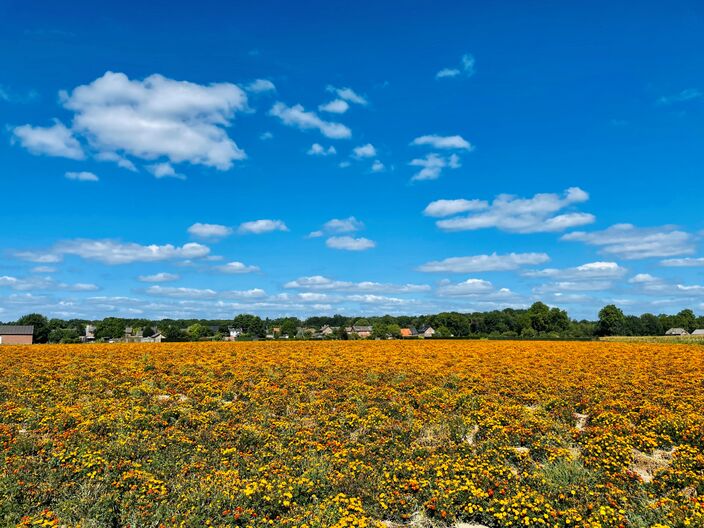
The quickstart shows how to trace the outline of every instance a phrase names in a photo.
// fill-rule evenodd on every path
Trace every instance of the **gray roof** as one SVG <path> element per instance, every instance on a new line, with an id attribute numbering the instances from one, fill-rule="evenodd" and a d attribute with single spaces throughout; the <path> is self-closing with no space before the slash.
<path id="1" fill-rule="evenodd" d="M 671 329 L 667 330 L 666 334 L 686 334 L 688 333 L 685 329 L 681 328 L 669 328 Z"/>
<path id="2" fill-rule="evenodd" d="M 697 329 L 692 332 L 692 335 L 704 335 L 704 329 Z"/>
<path id="3" fill-rule="evenodd" d="M 33 325 L 20 326 L 18 325 L 0 325 L 0 335 L 33 335 L 34 328 Z"/>

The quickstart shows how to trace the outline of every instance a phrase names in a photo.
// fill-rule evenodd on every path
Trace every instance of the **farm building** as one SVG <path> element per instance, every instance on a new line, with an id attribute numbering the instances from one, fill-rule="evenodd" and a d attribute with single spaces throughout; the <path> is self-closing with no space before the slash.
<path id="1" fill-rule="evenodd" d="M 33 338 L 34 326 L 30 325 L 26 326 L 10 325 L 0 325 L 0 344 L 33 344 Z"/>
<path id="2" fill-rule="evenodd" d="M 676 336 L 689 335 L 689 334 L 685 329 L 681 328 L 670 328 L 670 329 L 666 331 L 665 335 L 672 336 Z"/>
<path id="3" fill-rule="evenodd" d="M 701 335 L 704 336 L 704 329 L 697 329 L 692 332 L 692 335 L 697 335 L 697 336 Z"/>

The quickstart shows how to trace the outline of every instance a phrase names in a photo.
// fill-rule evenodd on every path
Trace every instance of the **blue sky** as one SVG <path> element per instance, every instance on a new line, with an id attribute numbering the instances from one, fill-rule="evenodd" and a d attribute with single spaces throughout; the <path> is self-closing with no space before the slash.
<path id="1" fill-rule="evenodd" d="M 700 2 L 594 2 L 580 6 L 568 2 L 504 3 L 415 2 L 346 4 L 333 2 L 228 4 L 202 0 L 196 10 L 178 2 L 63 3 L 7 1 L 0 3 L 0 175 L 2 182 L 0 265 L 0 321 L 35 310 L 55 317 L 228 317 L 241 312 L 276 315 L 416 313 L 526 306 L 538 299 L 566 309 L 575 317 L 594 317 L 601 306 L 615 301 L 627 312 L 675 312 L 687 306 L 704 313 L 704 220 L 701 213 L 704 160 L 704 8 Z"/>

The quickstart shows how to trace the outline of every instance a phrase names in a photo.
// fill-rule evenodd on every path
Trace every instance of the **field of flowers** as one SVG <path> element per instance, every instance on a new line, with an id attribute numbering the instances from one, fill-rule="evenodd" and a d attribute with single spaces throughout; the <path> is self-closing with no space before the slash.
<path id="1" fill-rule="evenodd" d="M 0 526 L 134 527 L 269 526 L 293 527 L 448 526 L 464 521 L 494 527 L 535 526 L 564 527 L 704 527 L 704 347 L 645 343 L 495 342 L 485 341 L 197 343 L 0 347 Z"/>

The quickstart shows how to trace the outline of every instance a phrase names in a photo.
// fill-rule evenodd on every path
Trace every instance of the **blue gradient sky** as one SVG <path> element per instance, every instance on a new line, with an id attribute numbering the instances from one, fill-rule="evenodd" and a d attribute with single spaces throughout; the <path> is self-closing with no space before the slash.
<path id="1" fill-rule="evenodd" d="M 199 2 L 197 10 L 178 2 L 64 2 L 0 2 L 0 179 L 0 321 L 35 310 L 57 317 L 229 317 L 242 311 L 273 315 L 412 313 L 527 306 L 537 299 L 565 308 L 575 317 L 593 317 L 602 305 L 614 301 L 628 312 L 672 312 L 688 307 L 704 313 L 703 183 L 704 151 L 704 5 L 698 2 L 594 2 L 577 7 L 574 3 L 368 2 L 245 3 Z"/>

